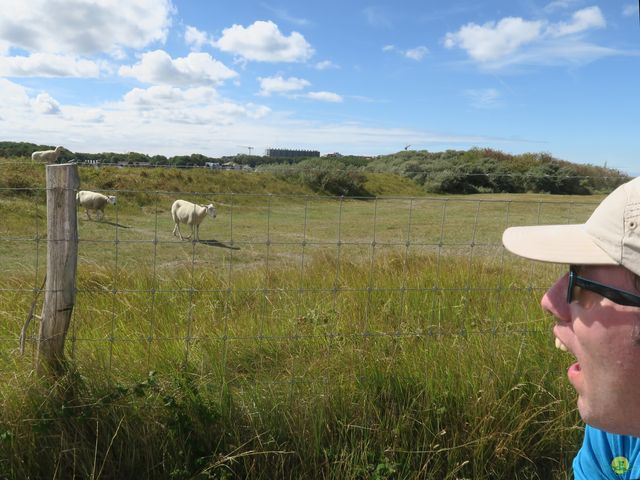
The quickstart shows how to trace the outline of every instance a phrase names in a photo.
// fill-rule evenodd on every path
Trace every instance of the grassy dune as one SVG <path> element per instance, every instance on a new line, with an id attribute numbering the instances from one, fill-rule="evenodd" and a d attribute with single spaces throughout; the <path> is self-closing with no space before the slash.
<path id="1" fill-rule="evenodd" d="M 564 376 L 570 357 L 553 349 L 549 323 L 538 307 L 538 297 L 562 269 L 517 260 L 502 250 L 499 237 L 506 225 L 584 221 L 598 199 L 534 195 L 442 197 L 426 196 L 404 180 L 375 176 L 378 199 L 354 200 L 318 196 L 263 173 L 80 168 L 83 189 L 117 190 L 118 205 L 107 208 L 105 222 L 90 221 L 79 211 L 79 259 L 76 307 L 67 340 L 70 373 L 56 381 L 34 377 L 32 366 L 37 325 L 30 325 L 26 355 L 17 354 L 18 335 L 44 274 L 46 244 L 44 192 L 5 190 L 9 184 L 0 185 L 0 267 L 0 393 L 3 409 L 0 419 L 0 478 L 306 478 L 357 479 L 415 478 L 436 479 L 565 479 L 580 438 L 574 395 Z M 171 235 L 170 204 L 176 198 L 218 201 L 218 219 L 201 224 L 201 243 L 181 242 Z M 43 188 L 41 167 L 8 163 L 2 181 L 31 188 Z M 391 197 L 390 185 L 401 192 Z"/>

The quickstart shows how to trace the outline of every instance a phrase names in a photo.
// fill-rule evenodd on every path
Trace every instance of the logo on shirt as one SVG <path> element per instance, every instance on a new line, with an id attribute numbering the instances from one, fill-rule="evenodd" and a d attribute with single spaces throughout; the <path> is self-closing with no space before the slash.
<path id="1" fill-rule="evenodd" d="M 621 475 L 625 473 L 629 470 L 629 462 L 627 458 L 623 456 L 619 456 L 614 458 L 611 462 L 611 467 L 614 473 L 618 475 Z"/>

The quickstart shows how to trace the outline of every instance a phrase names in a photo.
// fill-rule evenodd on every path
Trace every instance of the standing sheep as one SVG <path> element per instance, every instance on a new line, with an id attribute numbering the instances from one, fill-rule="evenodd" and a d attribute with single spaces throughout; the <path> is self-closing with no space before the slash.
<path id="1" fill-rule="evenodd" d="M 77 202 L 83 207 L 84 207 L 88 218 L 91 220 L 89 209 L 96 210 L 96 219 L 101 220 L 104 216 L 104 207 L 108 204 L 116 205 L 116 196 L 108 196 L 95 192 L 82 190 L 77 192 L 76 198 Z M 98 218 L 98 213 L 100 213 L 100 218 Z"/>
<path id="2" fill-rule="evenodd" d="M 42 160 L 48 163 L 55 163 L 63 149 L 63 146 L 57 146 L 54 150 L 36 151 L 31 154 L 32 161 Z"/>
<path id="3" fill-rule="evenodd" d="M 181 240 L 184 240 L 179 227 L 180 222 L 190 225 L 192 233 L 187 239 L 189 239 L 193 236 L 194 241 L 199 241 L 199 226 L 207 214 L 214 220 L 216 217 L 216 209 L 213 204 L 201 206 L 184 200 L 176 200 L 171 207 L 171 213 L 175 226 L 173 232 L 173 236 L 179 236 Z"/>

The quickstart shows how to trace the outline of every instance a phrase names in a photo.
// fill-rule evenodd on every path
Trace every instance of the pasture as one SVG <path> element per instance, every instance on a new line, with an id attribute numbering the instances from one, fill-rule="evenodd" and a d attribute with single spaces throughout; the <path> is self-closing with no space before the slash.
<path id="1" fill-rule="evenodd" d="M 35 324 L 30 325 L 26 355 L 16 352 L 21 327 L 43 281 L 47 245 L 43 185 L 0 189 L 0 267 L 0 392 L 4 406 L 0 424 L 0 476 L 11 478 L 423 478 L 431 479 L 570 478 L 568 469 L 581 437 L 573 393 L 564 376 L 571 357 L 554 350 L 550 325 L 537 304 L 543 291 L 563 270 L 559 267 L 520 261 L 504 251 L 499 240 L 506 225 L 583 222 L 601 198 L 525 195 L 427 196 L 395 177 L 375 178 L 382 196 L 364 199 L 319 196 L 266 175 L 231 172 L 135 172 L 82 167 L 80 187 L 118 196 L 118 204 L 106 208 L 104 222 L 89 221 L 79 210 L 79 256 L 76 306 L 67 339 L 70 373 L 52 385 L 31 373 Z M 218 205 L 218 218 L 202 222 L 199 242 L 182 242 L 172 235 L 171 204 L 176 198 Z M 404 194 L 392 197 L 388 189 L 393 183 Z"/>

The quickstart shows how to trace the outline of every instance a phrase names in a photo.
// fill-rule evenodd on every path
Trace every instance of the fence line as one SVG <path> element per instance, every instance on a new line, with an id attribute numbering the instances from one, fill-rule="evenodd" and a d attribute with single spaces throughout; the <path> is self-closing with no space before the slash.
<path id="1" fill-rule="evenodd" d="M 181 363 L 204 362 L 208 355 L 218 355 L 224 368 L 235 356 L 235 342 L 299 342 L 367 339 L 426 340 L 459 336 L 524 335 L 540 329 L 538 318 L 505 318 L 515 311 L 502 312 L 497 307 L 508 300 L 515 310 L 527 310 L 562 269 L 521 262 L 505 252 L 500 241 L 502 231 L 509 225 L 583 222 L 595 207 L 596 201 L 531 200 L 393 196 L 361 199 L 301 195 L 243 194 L 108 189 L 103 192 L 118 195 L 118 204 L 106 208 L 104 222 L 90 221 L 79 211 L 77 304 L 69 335 L 68 352 L 79 361 L 100 361 L 109 371 L 141 357 L 147 369 L 156 367 L 163 342 L 181 342 Z M 44 274 L 40 250 L 54 240 L 44 236 L 41 219 L 45 189 L 0 189 L 0 210 L 7 221 L 0 228 L 0 266 L 4 272 L 0 285 L 0 304 L 13 306 L 0 312 L 0 352 L 15 348 L 24 316 Z M 176 198 L 199 199 L 205 197 L 218 198 L 218 218 L 202 223 L 205 240 L 183 243 L 171 235 L 170 203 Z M 87 353 L 85 345 L 107 345 L 106 353 Z M 143 352 L 128 346 L 126 360 L 119 357 L 123 345 L 142 345 Z"/>

